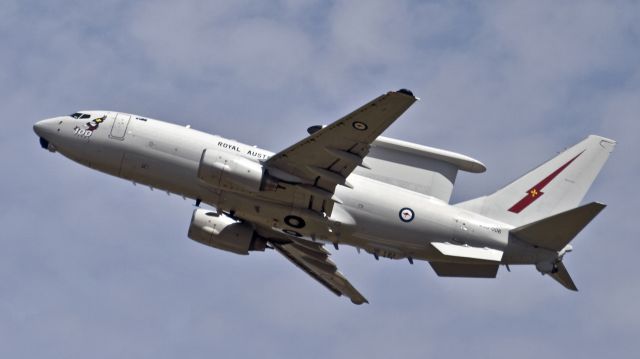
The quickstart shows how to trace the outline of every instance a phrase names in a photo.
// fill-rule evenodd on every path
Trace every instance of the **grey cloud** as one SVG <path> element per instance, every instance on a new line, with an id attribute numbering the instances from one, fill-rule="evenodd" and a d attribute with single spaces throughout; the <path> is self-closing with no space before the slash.
<path id="1" fill-rule="evenodd" d="M 1 119 L 0 150 L 3 164 L 0 269 L 0 355 L 8 357 L 237 357 L 466 356 L 509 357 L 632 355 L 637 352 L 638 314 L 634 309 L 638 293 L 634 254 L 638 252 L 633 215 L 638 212 L 635 184 L 638 177 L 637 141 L 640 88 L 638 5 L 633 2 L 530 3 L 344 2 L 146 2 L 60 3 L 4 1 L 0 17 Z M 307 126 L 332 121 L 378 94 L 401 87 L 411 88 L 422 100 L 390 128 L 387 135 L 469 154 L 488 164 L 487 174 L 459 176 L 455 200 L 488 193 L 592 132 L 618 139 L 619 145 L 586 200 L 605 200 L 610 206 L 580 235 L 566 261 L 582 292 L 569 294 L 531 268 L 517 267 L 493 280 L 438 279 L 427 265 L 375 259 L 345 247 L 333 254 L 335 262 L 372 303 L 361 308 L 337 298 L 274 253 L 261 253 L 242 258 L 204 247 L 185 238 L 192 203 L 100 174 L 41 150 L 30 128 L 37 119 L 89 108 L 121 110 L 172 121 L 277 150 L 302 137 Z"/>

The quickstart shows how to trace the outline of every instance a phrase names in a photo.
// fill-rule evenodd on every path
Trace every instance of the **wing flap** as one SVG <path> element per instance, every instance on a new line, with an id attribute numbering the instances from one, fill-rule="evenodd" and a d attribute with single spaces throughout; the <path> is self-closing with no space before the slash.
<path id="1" fill-rule="evenodd" d="M 499 262 L 502 258 L 503 253 L 502 251 L 484 247 L 474 247 L 466 245 L 458 245 L 445 242 L 433 242 L 431 243 L 441 254 L 448 256 L 467 258 Z"/>
<path id="2" fill-rule="evenodd" d="M 304 240 L 296 239 L 287 243 L 283 243 L 279 241 L 272 241 L 271 244 L 276 250 L 309 275 L 335 294 L 339 296 L 345 295 L 355 304 L 359 304 L 368 303 L 365 297 L 353 287 L 350 283 L 337 269 L 336 265 L 328 258 L 329 254 L 322 245 Z"/>

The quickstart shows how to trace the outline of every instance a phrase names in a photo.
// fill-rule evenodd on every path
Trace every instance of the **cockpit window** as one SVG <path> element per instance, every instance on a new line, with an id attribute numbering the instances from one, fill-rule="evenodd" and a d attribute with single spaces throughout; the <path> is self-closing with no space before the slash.
<path id="1" fill-rule="evenodd" d="M 91 117 L 90 114 L 84 114 L 79 112 L 73 113 L 75 114 L 70 115 L 70 117 L 78 119 L 87 119 Z"/>

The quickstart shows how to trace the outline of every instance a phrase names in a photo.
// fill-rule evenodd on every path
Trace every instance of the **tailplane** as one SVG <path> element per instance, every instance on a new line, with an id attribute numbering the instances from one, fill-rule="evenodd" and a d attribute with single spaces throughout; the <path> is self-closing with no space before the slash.
<path id="1" fill-rule="evenodd" d="M 494 193 L 490 195 L 457 204 L 460 207 L 515 226 L 519 226 L 537 221 L 568 210 L 578 206 L 616 145 L 615 141 L 600 136 L 592 135 Z"/>
<path id="2" fill-rule="evenodd" d="M 566 288 L 573 291 L 578 291 L 578 290 L 567 270 L 562 261 L 561 261 L 556 264 L 555 271 L 549 274 L 551 277 Z"/>
<path id="3" fill-rule="evenodd" d="M 548 261 L 544 261 L 536 264 L 537 269 L 543 274 L 547 274 L 566 288 L 577 292 L 577 288 L 562 261 L 564 254 L 570 252 L 572 248 L 569 244 L 582 229 L 592 221 L 606 206 L 600 203 L 593 202 L 586 205 L 548 217 L 519 227 L 511 230 L 510 234 L 523 241 L 538 248 L 546 249 L 558 253 L 555 257 Z"/>
<path id="4" fill-rule="evenodd" d="M 598 202 L 593 202 L 586 205 L 567 211 L 527 224 L 511 230 L 510 233 L 516 237 L 528 243 L 538 247 L 552 250 L 557 252 L 563 250 L 576 235 L 585 227 L 590 223 L 592 219 L 607 206 Z"/>
<path id="5" fill-rule="evenodd" d="M 578 207 L 615 146 L 615 141 L 599 136 L 591 135 L 585 139 L 501 189 L 490 195 L 457 204 L 460 207 L 506 223 L 516 227 L 510 231 L 510 235 L 536 248 L 543 249 L 542 253 L 549 253 L 548 257 L 534 264 L 540 272 L 548 275 L 569 290 L 578 291 L 562 261 L 564 255 L 572 250 L 570 243 L 574 238 L 606 205 L 594 202 Z"/>

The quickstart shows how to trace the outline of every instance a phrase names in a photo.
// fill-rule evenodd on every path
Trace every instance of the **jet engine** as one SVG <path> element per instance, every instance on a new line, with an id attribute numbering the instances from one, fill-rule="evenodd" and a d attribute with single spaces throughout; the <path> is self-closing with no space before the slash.
<path id="1" fill-rule="evenodd" d="M 197 242 L 219 249 L 231 252 L 238 254 L 247 255 L 249 251 L 264 251 L 266 247 L 266 241 L 261 237 L 257 235 L 251 225 L 237 221 L 226 215 L 202 209 L 196 209 L 193 214 L 188 232 L 188 237 Z"/>
<path id="2" fill-rule="evenodd" d="M 260 191 L 263 184 L 264 170 L 261 164 L 246 158 L 240 156 L 236 156 L 214 149 L 205 149 L 202 154 L 197 174 L 200 179 L 209 184 L 215 187 L 227 190 L 246 192 L 256 192 Z"/>

